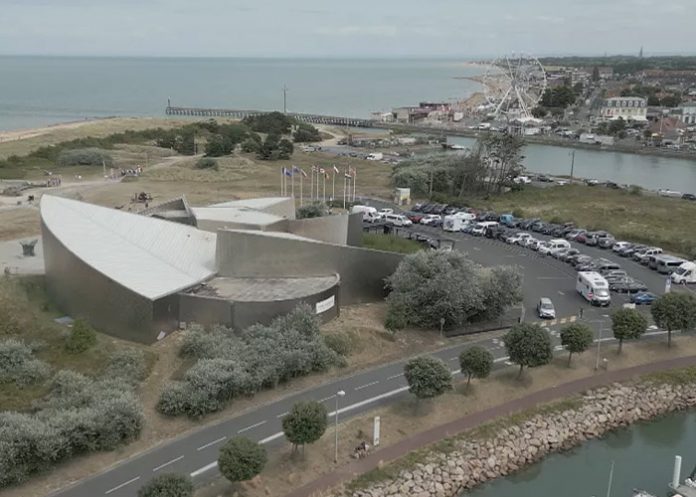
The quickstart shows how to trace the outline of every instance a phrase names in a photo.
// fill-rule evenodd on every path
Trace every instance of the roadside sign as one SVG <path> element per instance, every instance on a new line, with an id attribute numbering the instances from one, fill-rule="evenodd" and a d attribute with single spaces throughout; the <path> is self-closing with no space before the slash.
<path id="1" fill-rule="evenodd" d="M 380 416 L 375 416 L 374 418 L 373 433 L 373 446 L 378 446 L 380 443 L 380 430 L 381 420 Z"/>

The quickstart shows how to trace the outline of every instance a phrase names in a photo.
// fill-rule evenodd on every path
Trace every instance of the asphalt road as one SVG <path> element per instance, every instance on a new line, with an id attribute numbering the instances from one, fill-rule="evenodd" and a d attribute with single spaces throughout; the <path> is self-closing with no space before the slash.
<path id="1" fill-rule="evenodd" d="M 336 392 L 343 391 L 347 394 L 340 399 L 338 411 L 339 419 L 354 416 L 409 395 L 403 375 L 405 360 L 392 363 L 324 384 L 311 390 L 289 396 L 219 423 L 164 443 L 103 472 L 50 495 L 65 497 L 95 497 L 106 495 L 113 497 L 134 497 L 139 488 L 154 476 L 164 472 L 188 473 L 200 484 L 217 476 L 216 460 L 219 448 L 227 438 L 242 435 L 265 444 L 274 445 L 285 443 L 281 427 L 281 419 L 296 401 L 313 400 L 326 403 L 332 422 L 336 412 Z M 519 265 L 524 274 L 526 321 L 536 321 L 535 304 L 541 296 L 551 297 L 556 307 L 558 319 L 545 324 L 555 342 L 556 350 L 561 352 L 558 342 L 558 330 L 562 325 L 575 320 L 581 306 L 585 308 L 583 319 L 595 329 L 596 334 L 609 329 L 609 310 L 589 307 L 575 291 L 575 271 L 568 265 L 524 248 L 508 245 L 503 242 L 456 233 L 446 233 L 446 237 L 455 239 L 455 249 L 467 251 L 474 260 L 484 265 L 511 264 Z M 661 293 L 664 288 L 664 277 L 630 261 L 616 256 L 624 268 L 632 275 L 642 280 L 656 293 Z M 508 363 L 501 340 L 482 336 L 477 343 L 489 349 L 494 355 L 497 367 L 505 367 Z M 454 375 L 458 374 L 458 355 L 472 343 L 450 347 L 434 353 L 449 365 Z M 583 252 L 593 255 L 594 251 L 610 258 L 615 257 L 610 252 L 583 246 Z M 421 231 L 443 236 L 441 230 L 424 227 L 416 227 Z M 612 296 L 614 308 L 626 301 L 626 296 Z M 655 337 L 663 333 L 652 328 L 647 335 Z M 612 340 L 605 331 L 602 342 Z M 339 450 L 348 451 L 353 447 L 343 447 Z"/>

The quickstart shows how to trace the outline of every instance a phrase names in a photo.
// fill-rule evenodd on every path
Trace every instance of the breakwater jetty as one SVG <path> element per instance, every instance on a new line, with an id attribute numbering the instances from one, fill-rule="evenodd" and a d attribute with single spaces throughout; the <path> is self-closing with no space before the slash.
<path id="1" fill-rule="evenodd" d="M 166 115 L 179 116 L 210 117 L 223 117 L 235 119 L 241 119 L 251 116 L 256 116 L 270 113 L 272 111 L 245 110 L 217 108 L 185 107 L 174 106 L 168 105 L 165 111 Z M 366 128 L 370 128 L 374 126 L 375 122 L 369 119 L 365 119 L 340 116 L 331 116 L 315 114 L 301 113 L 287 113 L 288 116 L 292 117 L 298 121 L 313 124 L 318 124 Z"/>

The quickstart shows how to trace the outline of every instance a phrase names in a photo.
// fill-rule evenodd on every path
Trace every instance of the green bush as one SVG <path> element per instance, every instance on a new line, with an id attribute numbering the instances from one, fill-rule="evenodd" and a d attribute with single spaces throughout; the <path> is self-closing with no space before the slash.
<path id="1" fill-rule="evenodd" d="M 72 353 L 82 353 L 89 349 L 96 344 L 97 340 L 96 332 L 85 321 L 78 319 L 73 324 L 72 330 L 67 338 L 65 345 L 66 350 Z"/>
<path id="2" fill-rule="evenodd" d="M 408 254 L 420 251 L 424 248 L 424 245 L 419 242 L 400 237 L 392 234 L 386 235 L 378 233 L 364 233 L 362 237 L 362 243 L 363 247 L 378 250 L 401 253 Z"/>
<path id="3" fill-rule="evenodd" d="M 353 342 L 350 336 L 344 333 L 338 333 L 340 334 L 328 335 L 324 336 L 324 343 L 332 350 L 337 354 L 343 356 L 348 356 L 351 352 L 353 348 Z"/>
<path id="4" fill-rule="evenodd" d="M 44 362 L 36 358 L 33 354 L 33 350 L 22 341 L 13 339 L 8 339 L 0 343 L 0 384 L 14 383 L 19 386 L 23 386 L 37 383 L 44 380 L 48 375 L 50 371 L 50 367 Z"/>
<path id="5" fill-rule="evenodd" d="M 155 477 L 138 490 L 138 497 L 193 497 L 194 493 L 194 488 L 193 483 L 189 475 L 175 474 L 162 474 Z"/>
<path id="6" fill-rule="evenodd" d="M 106 378 L 116 379 L 116 378 L 136 384 L 145 379 L 147 371 L 144 353 L 137 349 L 130 348 L 126 349 L 120 349 L 112 354 L 109 360 L 108 364 L 103 373 Z"/>
<path id="7" fill-rule="evenodd" d="M 297 219 L 301 219 L 322 217 L 328 214 L 325 206 L 320 202 L 313 202 L 313 203 L 300 207 L 297 211 Z"/>
<path id="8" fill-rule="evenodd" d="M 196 169 L 211 169 L 217 171 L 219 168 L 217 160 L 210 157 L 203 157 L 196 162 Z"/>
<path id="9" fill-rule="evenodd" d="M 92 166 L 101 166 L 104 164 L 108 167 L 113 166 L 113 160 L 110 154 L 102 150 L 95 148 L 86 148 L 82 149 L 64 150 L 58 155 L 57 160 L 58 165 L 63 166 L 79 166 L 83 165 Z"/>
<path id="10" fill-rule="evenodd" d="M 299 123 L 296 130 L 293 135 L 293 141 L 297 143 L 304 142 L 316 142 L 321 141 L 321 134 L 317 128 L 310 124 L 303 123 Z"/>
<path id="11" fill-rule="evenodd" d="M 218 465 L 221 474 L 231 482 L 247 481 L 259 474 L 263 469 L 267 461 L 267 457 L 265 449 L 263 446 L 244 437 L 235 437 L 226 442 L 220 450 Z"/>

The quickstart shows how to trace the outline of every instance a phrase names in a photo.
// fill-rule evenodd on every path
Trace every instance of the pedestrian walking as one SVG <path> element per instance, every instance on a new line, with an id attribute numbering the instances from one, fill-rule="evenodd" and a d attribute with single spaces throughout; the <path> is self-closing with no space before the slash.
<path id="1" fill-rule="evenodd" d="M 583 319 L 584 308 L 582 306 L 579 308 L 579 312 L 578 315 L 579 319 Z"/>

